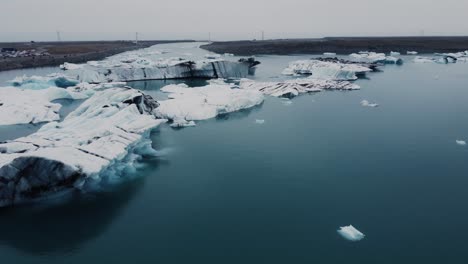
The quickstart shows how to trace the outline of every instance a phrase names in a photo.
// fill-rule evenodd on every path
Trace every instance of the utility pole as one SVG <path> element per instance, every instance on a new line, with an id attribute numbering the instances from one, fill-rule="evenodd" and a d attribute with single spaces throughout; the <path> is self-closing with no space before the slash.
<path id="1" fill-rule="evenodd" d="M 265 40 L 264 35 L 264 31 L 263 30 L 261 31 L 262 35 L 262 41 L 264 41 Z"/>
<path id="2" fill-rule="evenodd" d="M 138 44 L 138 40 L 139 34 L 137 31 L 135 34 L 135 44 Z"/>
<path id="3" fill-rule="evenodd" d="M 55 32 L 57 33 L 57 41 L 59 42 L 63 41 L 61 39 L 61 35 L 60 31 Z"/>

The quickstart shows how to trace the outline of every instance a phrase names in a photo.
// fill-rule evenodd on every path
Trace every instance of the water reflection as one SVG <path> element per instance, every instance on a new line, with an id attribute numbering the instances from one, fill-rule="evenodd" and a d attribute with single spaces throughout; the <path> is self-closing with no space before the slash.
<path id="1" fill-rule="evenodd" d="M 86 243 L 102 235 L 113 221 L 117 219 L 127 205 L 137 194 L 144 184 L 144 177 L 120 186 L 117 190 L 91 195 L 77 195 L 69 201 L 59 204 L 44 204 L 33 206 L 25 206 L 0 210 L 0 243 L 17 249 L 29 254 L 38 255 L 67 254 L 80 248 Z"/>

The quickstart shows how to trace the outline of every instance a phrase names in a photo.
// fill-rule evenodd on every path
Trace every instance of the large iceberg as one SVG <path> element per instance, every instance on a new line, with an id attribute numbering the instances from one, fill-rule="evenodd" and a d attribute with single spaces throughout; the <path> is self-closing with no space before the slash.
<path id="1" fill-rule="evenodd" d="M 51 195 L 55 195 L 74 190 L 86 191 L 120 181 L 142 156 L 155 154 L 148 139 L 150 131 L 166 120 L 155 118 L 154 111 L 158 104 L 154 99 L 134 89 L 128 88 L 108 88 L 96 92 L 78 108 L 67 116 L 63 122 L 53 122 L 45 125 L 37 132 L 29 136 L 5 142 L 0 143 L 0 207 L 38 199 Z"/>
<path id="2" fill-rule="evenodd" d="M 167 85 L 160 90 L 168 94 L 169 99 L 164 101 L 159 101 L 160 105 L 155 111 L 156 115 L 162 118 L 171 120 L 179 126 L 179 124 L 192 126 L 195 123 L 187 121 L 203 120 L 215 117 L 219 115 L 253 107 L 262 103 L 264 99 L 263 94 L 258 91 L 252 90 L 237 89 L 233 85 L 225 84 L 210 84 L 204 87 L 190 88 L 184 84 L 178 85 Z"/>
<path id="3" fill-rule="evenodd" d="M 73 87 L 65 88 L 51 87 L 44 89 L 38 90 L 22 89 L 14 87 L 0 87 L 0 125 L 35 124 L 56 121 L 60 120 L 59 110 L 61 109 L 61 105 L 53 101 L 60 99 L 70 99 L 74 100 L 81 99 L 86 99 L 93 95 L 98 90 L 111 87 L 124 86 L 126 83 L 109 83 L 97 85 L 85 83 L 81 83 Z"/>
<path id="4" fill-rule="evenodd" d="M 284 75 L 310 75 L 314 78 L 324 79 L 343 80 L 356 80 L 359 75 L 364 75 L 365 73 L 373 71 L 370 65 L 366 64 L 362 64 L 350 62 L 345 61 L 336 59 L 312 59 L 310 60 L 302 60 L 291 62 L 287 68 L 283 72 Z"/>
<path id="5" fill-rule="evenodd" d="M 267 95 L 278 97 L 282 97 L 291 98 L 297 96 L 302 93 L 319 92 L 323 90 L 355 90 L 360 89 L 359 85 L 352 83 L 348 81 L 339 81 L 323 79 L 305 78 L 301 78 L 297 79 L 278 82 L 257 82 L 247 79 L 242 79 L 239 85 L 241 89 L 252 90 L 259 91 Z"/>

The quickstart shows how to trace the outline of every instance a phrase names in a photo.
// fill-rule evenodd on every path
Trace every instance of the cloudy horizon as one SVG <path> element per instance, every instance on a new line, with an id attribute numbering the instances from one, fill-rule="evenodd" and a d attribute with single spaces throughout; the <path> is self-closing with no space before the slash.
<path id="1" fill-rule="evenodd" d="M 98 3 L 90 0 L 70 0 L 66 1 L 54 0 L 9 0 L 2 3 L 2 10 L 9 10 L 0 16 L 0 22 L 3 26 L 0 32 L 0 41 L 25 41 L 34 40 L 38 41 L 57 40 L 57 30 L 62 40 L 102 40 L 135 39 L 135 32 L 139 32 L 139 39 L 185 39 L 206 40 L 210 36 L 212 40 L 261 39 L 261 31 L 265 31 L 265 39 L 291 38 L 311 38 L 331 36 L 426 36 L 468 35 L 468 24 L 464 15 L 468 7 L 468 1 L 461 3 L 457 0 L 447 0 L 443 2 L 431 3 L 421 0 L 406 1 L 402 0 L 386 1 L 358 0 L 353 1 L 337 0 L 293 0 L 281 2 L 274 2 L 265 0 L 228 2 L 209 0 L 190 1 L 110 0 L 102 0 Z"/>

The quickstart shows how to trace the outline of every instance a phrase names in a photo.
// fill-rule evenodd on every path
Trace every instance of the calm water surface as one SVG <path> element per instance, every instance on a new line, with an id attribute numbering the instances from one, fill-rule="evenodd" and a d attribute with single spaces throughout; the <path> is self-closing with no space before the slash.
<path id="1" fill-rule="evenodd" d="M 468 139 L 468 64 L 441 65 L 437 64 L 414 64 L 409 62 L 402 66 L 386 66 L 383 73 L 371 73 L 368 80 L 358 80 L 363 90 L 348 92 L 324 92 L 295 98 L 290 106 L 276 98 L 267 98 L 264 104 L 253 109 L 198 123 L 197 127 L 177 130 L 164 126 L 152 134 L 154 146 L 168 154 L 160 160 L 147 161 L 139 173 L 142 177 L 113 191 L 76 199 L 64 204 L 0 210 L 0 254 L 4 263 L 277 263 L 466 263 L 468 259 L 468 231 L 464 228 L 468 220 L 468 149 L 455 144 L 455 139 Z M 282 79 L 279 74 L 289 61 L 309 56 L 267 56 L 258 58 L 263 63 L 257 72 L 257 80 Z M 344 240 L 335 232 L 339 227 L 351 224 L 367 235 L 361 242 L 353 243 Z M 130 84 L 157 97 L 164 82 L 138 82 Z M 379 103 L 380 108 L 366 108 L 359 105 L 363 99 Z M 255 124 L 255 119 L 265 119 L 264 125 Z M 191 81 L 192 86 L 204 85 Z"/>

